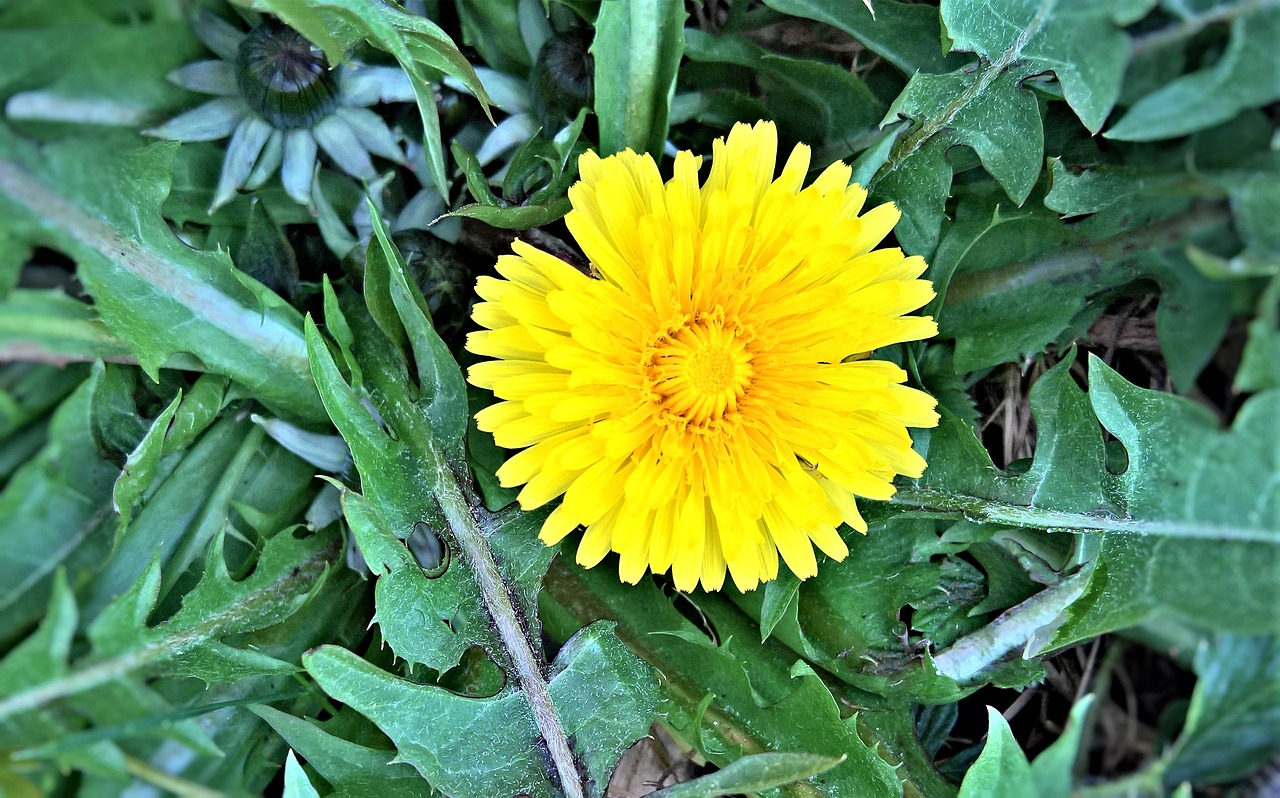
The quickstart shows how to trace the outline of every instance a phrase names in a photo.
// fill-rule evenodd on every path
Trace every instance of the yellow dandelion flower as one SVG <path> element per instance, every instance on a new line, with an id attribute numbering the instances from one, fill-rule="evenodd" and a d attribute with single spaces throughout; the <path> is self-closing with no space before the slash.
<path id="1" fill-rule="evenodd" d="M 888 499 L 894 475 L 921 476 L 926 463 L 913 449 L 906 427 L 932 427 L 938 419 L 932 397 L 903 385 L 907 375 L 891 363 L 866 359 L 878 347 L 930 337 L 937 332 L 933 319 L 908 316 L 935 296 L 922 258 L 876 247 L 900 217 L 892 203 L 861 213 L 866 195 L 844 163 L 832 164 L 807 188 L 810 148 L 797 145 L 776 180 L 777 133 L 772 123 L 738 126 L 714 144 L 711 174 L 699 186 L 700 157 L 680 151 L 665 185 L 652 158 L 629 151 L 603 159 L 589 152 L 581 157 L 566 224 L 598 276 L 590 277 L 546 252 L 519 241 L 496 264 L 503 279 L 480 277 L 474 318 L 485 330 L 470 334 L 467 349 L 496 359 L 471 366 L 468 379 L 503 400 L 477 414 L 478 425 L 506 449 L 521 449 L 497 473 L 503 486 L 524 486 L 517 498 L 526 511 L 563 496 L 539 535 L 549 546 L 585 526 L 576 560 L 588 568 L 617 551 L 624 582 L 670 569 L 678 589 L 720 589 L 727 570 L 740 590 L 777 577 L 779 556 L 800 579 L 817 574 L 814 546 L 838 561 L 849 552 L 837 529 L 842 522 L 863 533 L 867 528 L 852 497 Z"/>

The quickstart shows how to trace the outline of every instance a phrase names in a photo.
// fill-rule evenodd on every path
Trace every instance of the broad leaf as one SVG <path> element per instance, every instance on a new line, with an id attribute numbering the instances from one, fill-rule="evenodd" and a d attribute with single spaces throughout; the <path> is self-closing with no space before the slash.
<path id="1" fill-rule="evenodd" d="M 822 0 L 765 0 L 768 6 L 786 14 L 817 20 L 841 29 L 907 74 L 944 72 L 959 66 L 957 56 L 946 57 L 938 10 L 927 5 L 887 0 L 874 0 L 869 5 L 859 2 L 845 2 L 833 3 Z"/>
<path id="2" fill-rule="evenodd" d="M 955 49 L 977 53 L 987 61 L 1003 67 L 1018 62 L 1037 72 L 1052 70 L 1061 84 L 1065 99 L 1088 129 L 1095 133 L 1101 128 L 1117 99 L 1129 52 L 1129 37 L 1121 28 L 1141 18 L 1155 6 L 1156 0 L 1084 0 L 1062 4 L 1051 0 L 944 0 L 941 6 L 943 23 Z"/>
<path id="3" fill-rule="evenodd" d="M 674 88 L 677 68 L 684 48 L 683 25 L 686 14 L 684 3 L 677 0 L 619 0 L 602 4 L 595 25 L 595 36 L 590 50 L 594 58 L 595 111 L 600 121 L 600 151 L 607 155 L 627 149 L 659 155 L 666 139 L 670 98 Z"/>
<path id="4" fill-rule="evenodd" d="M 1026 475 L 1006 475 L 995 470 L 970 429 L 946 417 L 929 442 L 931 466 L 917 488 L 900 491 L 893 503 L 942 511 L 961 511 L 969 518 L 1031 528 L 1089 532 L 1100 535 L 1100 548 L 1087 589 L 1052 637 L 1054 647 L 1134 624 L 1153 615 L 1171 616 L 1196 626 L 1249 633 L 1276 629 L 1274 601 L 1280 590 L 1275 564 L 1280 535 L 1272 525 L 1277 463 L 1276 393 L 1261 394 L 1245 403 L 1231 429 L 1221 430 L 1210 413 L 1190 400 L 1134 387 L 1095 358 L 1090 365 L 1090 390 L 1086 397 L 1067 376 L 1068 360 L 1046 373 L 1032 388 L 1031 402 L 1039 430 L 1036 458 Z M 1108 471 L 1099 421 L 1128 451 L 1128 466 L 1118 478 Z M 1229 616 L 1220 612 L 1223 605 L 1236 608 Z M 1183 588 L 1193 582 L 1201 587 L 1193 592 Z"/>
<path id="5" fill-rule="evenodd" d="M 1184 726 L 1176 744 L 1164 757 L 1164 781 L 1169 788 L 1185 781 L 1222 783 L 1246 777 L 1280 752 L 1280 740 L 1276 733 L 1280 726 L 1280 644 L 1275 637 L 1245 637 L 1230 635 L 1214 635 L 1195 655 L 1195 668 L 1198 678 Z"/>
<path id="6" fill-rule="evenodd" d="M 435 686 L 415 684 L 392 676 L 349 652 L 326 645 L 303 658 L 308 671 L 329 694 L 373 720 L 397 745 L 398 759 L 415 767 L 435 788 L 459 798 L 525 794 L 538 798 L 551 798 L 561 793 L 550 778 L 538 744 L 539 730 L 524 695 L 510 683 L 495 697 L 467 698 Z M 591 795 L 602 796 L 613 765 L 629 745 L 647 732 L 657 703 L 657 685 L 652 673 L 620 644 L 608 624 L 587 627 L 567 643 L 551 669 L 550 693 L 566 732 L 573 736 L 591 779 Z"/>
<path id="7" fill-rule="evenodd" d="M 981 754 L 968 771 L 961 786 L 958 798 L 981 798 L 997 795 L 1028 797 L 1038 794 L 1030 766 L 1003 716 L 992 707 L 988 707 L 988 735 Z"/>
<path id="8" fill-rule="evenodd" d="M 1280 98 L 1280 82 L 1275 78 L 1280 71 L 1280 53 L 1274 45 L 1280 37 L 1280 9 L 1258 3 L 1251 11 L 1232 20 L 1230 42 L 1221 57 L 1210 67 L 1184 75 L 1140 99 L 1122 118 L 1105 133 L 1107 138 L 1129 141 L 1158 141 L 1188 134 L 1228 121 L 1244 110 L 1264 106 Z"/>

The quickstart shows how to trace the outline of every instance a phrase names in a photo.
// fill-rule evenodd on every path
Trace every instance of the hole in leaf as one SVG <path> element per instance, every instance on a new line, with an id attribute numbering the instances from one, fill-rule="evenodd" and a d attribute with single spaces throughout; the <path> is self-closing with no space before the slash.
<path id="1" fill-rule="evenodd" d="M 489 698 L 501 692 L 506 682 L 506 675 L 483 648 L 477 645 L 472 645 L 463 652 L 458 665 L 441 675 L 437 682 L 439 686 L 459 695 L 475 698 Z"/>
<path id="2" fill-rule="evenodd" d="M 678 591 L 670 581 L 654 576 L 654 580 L 670 600 L 677 611 L 714 644 L 718 646 L 720 642 L 720 638 L 714 624 L 698 606 L 689 594 Z"/>
<path id="3" fill-rule="evenodd" d="M 418 564 L 423 570 L 428 579 L 433 579 L 442 576 L 448 568 L 451 560 L 451 551 L 446 541 L 426 521 L 417 521 L 404 543 Z"/>
<path id="4" fill-rule="evenodd" d="M 913 628 L 912 624 L 915 612 L 915 608 L 909 604 L 904 604 L 898 611 L 897 616 L 898 620 L 903 626 L 901 633 L 904 640 L 909 636 Z"/>
<path id="5" fill-rule="evenodd" d="M 1118 476 L 1125 473 L 1129 465 L 1128 452 L 1120 441 L 1112 439 L 1105 442 L 1105 462 L 1107 471 L 1112 474 Z"/>

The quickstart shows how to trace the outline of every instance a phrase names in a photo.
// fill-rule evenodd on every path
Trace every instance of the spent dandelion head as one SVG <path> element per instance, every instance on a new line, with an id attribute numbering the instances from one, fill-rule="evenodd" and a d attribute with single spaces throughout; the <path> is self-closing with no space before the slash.
<path id="1" fill-rule="evenodd" d="M 780 558 L 801 579 L 817 574 L 815 548 L 838 561 L 848 554 L 839 525 L 867 531 L 853 497 L 888 499 L 895 475 L 920 476 L 926 463 L 913 449 L 907 427 L 932 427 L 938 419 L 933 398 L 903 384 L 907 375 L 895 365 L 867 357 L 881 346 L 931 337 L 937 330 L 932 318 L 909 316 L 935 296 L 922 260 L 893 248 L 875 249 L 900 217 L 892 203 L 861 212 L 866 195 L 844 163 L 832 164 L 808 187 L 809 147 L 797 145 L 776 178 L 777 135 L 771 122 L 735 128 L 714 144 L 710 174 L 699 183 L 700 157 L 681 151 L 665 184 L 653 159 L 629 151 L 603 159 L 588 151 L 579 161 L 581 180 L 569 192 L 573 208 L 565 222 L 593 266 L 594 278 L 521 241 L 496 263 L 501 278 L 480 278 L 474 318 L 484 329 L 469 336 L 468 350 L 494 359 L 471 366 L 469 380 L 502 400 L 477 414 L 477 423 L 503 447 L 520 450 L 497 472 L 503 486 L 523 486 L 518 501 L 527 510 L 564 497 L 542 526 L 541 539 L 551 545 L 582 526 L 576 560 L 588 568 L 617 551 L 622 580 L 634 583 L 646 572 L 671 572 L 678 589 L 720 589 L 727 570 L 739 590 L 776 578 Z"/>
<path id="2" fill-rule="evenodd" d="M 239 190 L 260 188 L 278 169 L 286 193 L 298 203 L 310 205 L 319 151 L 323 151 L 347 175 L 369 182 L 377 177 L 372 155 L 405 164 L 405 157 L 394 134 L 380 116 L 367 107 L 380 102 L 402 102 L 414 99 L 411 84 L 401 68 L 357 64 L 332 69 L 323 53 L 293 29 L 268 18 L 247 33 L 204 10 L 193 19 L 193 31 L 218 58 L 196 62 L 173 71 L 168 78 L 179 86 L 216 98 L 145 132 L 149 135 L 177 141 L 214 141 L 230 137 L 210 212 L 231 201 Z"/>

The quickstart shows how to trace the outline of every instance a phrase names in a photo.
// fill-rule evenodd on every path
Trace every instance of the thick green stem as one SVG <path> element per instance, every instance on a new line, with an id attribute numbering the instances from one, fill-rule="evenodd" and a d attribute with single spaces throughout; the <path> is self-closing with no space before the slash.
<path id="1" fill-rule="evenodd" d="M 573 569 L 565 565 L 558 558 L 553 561 L 543 585 L 545 594 L 579 627 L 600 619 L 618 620 L 616 631 L 619 638 L 631 651 L 654 667 L 662 676 L 663 689 L 667 696 L 691 717 L 695 715 L 707 689 L 666 656 L 663 649 L 664 635 L 631 625 L 580 580 Z M 737 717 L 721 709 L 721 702 L 714 702 L 702 709 L 701 726 L 704 735 L 718 739 L 722 745 L 739 750 L 743 755 L 770 751 L 769 745 Z M 823 794 L 811 784 L 799 783 L 779 788 L 778 794 L 786 798 L 817 798 Z"/>

